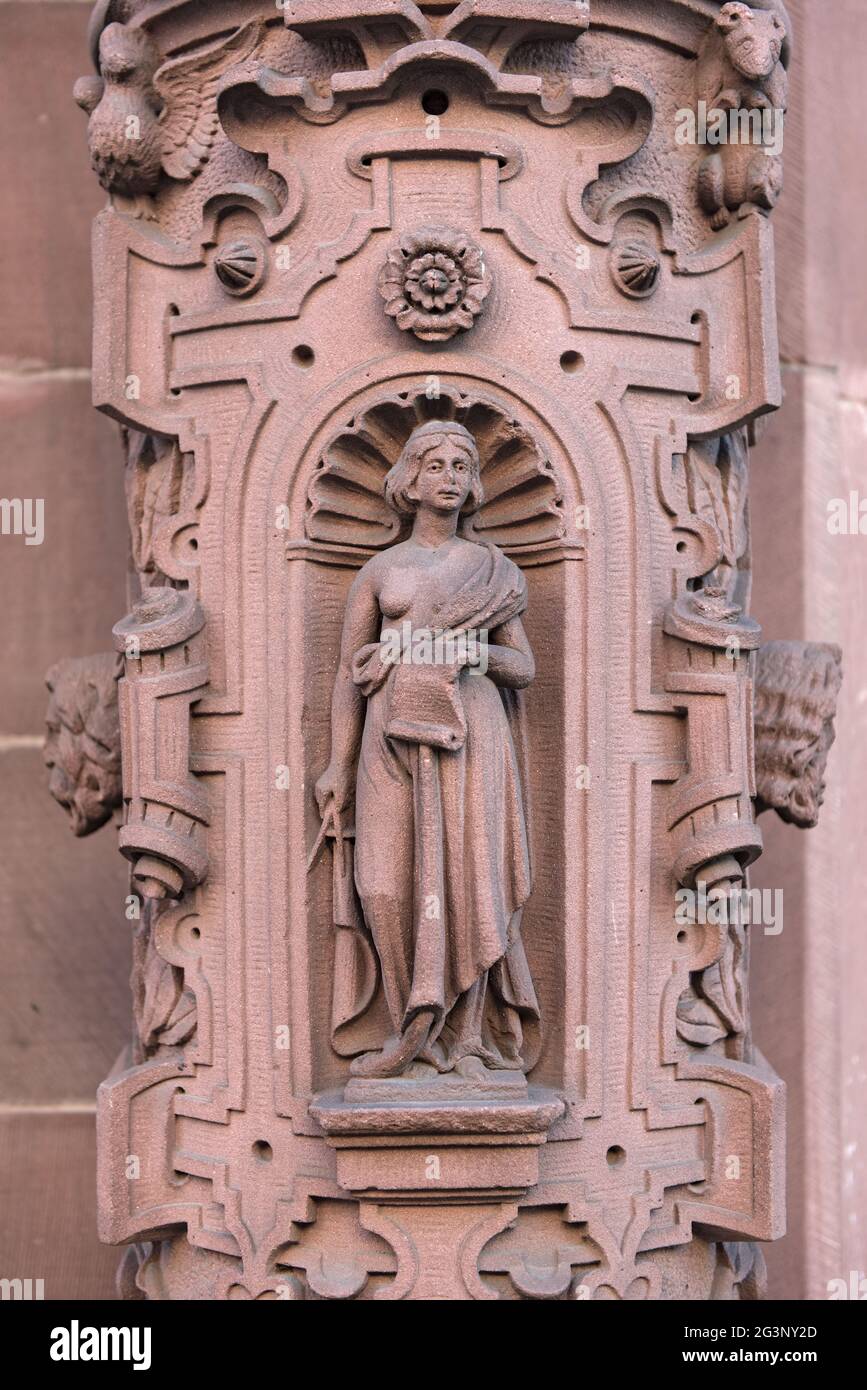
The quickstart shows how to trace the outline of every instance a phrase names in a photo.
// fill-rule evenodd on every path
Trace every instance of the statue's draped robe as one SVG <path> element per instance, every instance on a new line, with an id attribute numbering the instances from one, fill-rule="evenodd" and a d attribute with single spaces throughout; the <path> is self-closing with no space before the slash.
<path id="1" fill-rule="evenodd" d="M 388 663 L 382 643 L 372 643 L 355 654 L 354 679 L 368 700 L 357 778 L 354 880 L 364 919 L 354 901 L 347 839 L 335 845 L 335 923 L 346 930 L 338 932 L 332 1024 L 335 1047 L 345 1056 L 383 1045 L 386 1033 L 400 1034 L 420 1011 L 430 1011 L 435 1021 L 420 1058 L 448 1071 L 466 1056 L 479 1056 L 488 1067 L 530 1068 L 538 1055 L 538 1006 L 520 934 L 521 914 L 532 884 L 520 764 L 524 757 L 520 696 L 497 687 L 487 676 L 449 664 Z M 457 594 L 425 616 L 414 612 L 414 630 L 491 633 L 525 609 L 528 589 L 521 571 L 494 546 L 479 546 L 479 565 Z M 380 989 L 388 1012 L 383 1021 Z"/>

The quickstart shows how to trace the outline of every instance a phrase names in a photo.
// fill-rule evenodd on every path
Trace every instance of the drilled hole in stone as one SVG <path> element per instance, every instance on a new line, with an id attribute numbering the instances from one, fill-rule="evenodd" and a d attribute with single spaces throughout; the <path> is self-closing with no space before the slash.
<path id="1" fill-rule="evenodd" d="M 567 373 L 574 373 L 578 371 L 583 364 L 583 359 L 579 353 L 573 350 L 567 350 L 560 356 L 560 365 L 562 370 Z"/>
<path id="2" fill-rule="evenodd" d="M 679 930 L 676 938 L 678 942 L 682 944 L 686 942 L 687 938 L 687 934 L 685 930 Z"/>
<path id="3" fill-rule="evenodd" d="M 687 550 L 687 543 L 682 540 L 676 543 L 676 552 L 682 554 Z"/>
<path id="4" fill-rule="evenodd" d="M 270 1162 L 273 1158 L 273 1151 L 271 1145 L 266 1141 L 261 1140 L 253 1142 L 252 1149 L 254 1157 L 264 1162 Z"/>
<path id="5" fill-rule="evenodd" d="M 299 344 L 292 350 L 292 359 L 295 364 L 305 369 L 311 367 L 315 360 L 315 354 L 312 348 L 306 344 Z"/>
<path id="6" fill-rule="evenodd" d="M 626 1156 L 624 1149 L 618 1145 L 614 1145 L 609 1148 L 606 1153 L 606 1160 L 610 1167 L 619 1167 L 625 1162 Z"/>
<path id="7" fill-rule="evenodd" d="M 423 94 L 421 101 L 422 107 L 426 114 L 436 116 L 442 116 L 449 108 L 449 98 L 444 91 L 437 89 L 430 89 Z"/>

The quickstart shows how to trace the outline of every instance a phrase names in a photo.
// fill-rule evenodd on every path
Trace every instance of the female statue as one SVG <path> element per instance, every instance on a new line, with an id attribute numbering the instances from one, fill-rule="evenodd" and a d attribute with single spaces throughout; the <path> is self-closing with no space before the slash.
<path id="1" fill-rule="evenodd" d="M 333 693 L 331 762 L 315 786 L 324 832 L 338 836 L 334 856 L 344 853 L 344 828 L 355 806 L 354 882 L 364 921 L 336 900 L 353 895 L 335 890 L 335 919 L 375 949 L 388 1018 L 388 1036 L 347 1045 L 355 1021 L 369 1010 L 374 989 L 358 985 L 364 972 L 337 951 L 334 1034 L 342 1033 L 344 1055 L 357 1054 L 350 1070 L 358 1077 L 431 1076 L 431 1069 L 478 1077 L 485 1069 L 527 1071 L 535 1059 L 539 1011 L 520 934 L 521 913 L 531 888 L 527 826 L 522 791 L 519 692 L 534 679 L 534 660 L 520 619 L 527 602 L 527 583 L 518 567 L 497 548 L 460 537 L 458 519 L 482 505 L 479 455 L 472 434 L 456 422 L 432 420 L 415 429 L 385 482 L 386 499 L 401 515 L 413 517 L 411 538 L 371 558 L 358 573 L 347 600 L 339 668 Z M 447 635 L 433 658 L 419 633 Z M 471 665 L 474 650 L 485 658 Z"/>

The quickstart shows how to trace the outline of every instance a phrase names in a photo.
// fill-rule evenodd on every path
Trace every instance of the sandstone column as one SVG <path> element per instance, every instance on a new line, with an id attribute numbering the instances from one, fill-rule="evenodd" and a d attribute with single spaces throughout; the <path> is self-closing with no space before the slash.
<path id="1" fill-rule="evenodd" d="M 460 6 L 392 0 L 101 1 L 91 27 L 97 75 L 79 82 L 95 171 L 110 197 L 95 226 L 95 404 L 123 425 L 133 567 L 130 613 L 114 629 L 123 784 L 78 810 L 100 824 L 122 802 L 121 850 L 130 861 L 136 1039 L 100 1092 L 101 1237 L 129 1248 L 122 1271 L 127 1294 L 155 1298 L 566 1299 L 759 1297 L 760 1246 L 784 1230 L 784 1092 L 750 1035 L 747 925 L 712 908 L 741 900 L 762 842 L 755 813 L 768 806 L 808 821 L 817 807 L 839 669 L 836 648 L 762 647 L 749 607 L 748 450 L 757 420 L 780 402 L 770 220 L 783 175 L 775 122 L 785 108 L 790 36 L 782 5 L 691 0 L 465 0 Z M 388 668 L 383 627 L 406 616 L 491 639 L 482 676 L 461 659 L 426 670 L 414 630 Z M 831 693 L 814 711 L 822 738 L 786 778 L 780 712 L 812 682 Z M 700 143 L 707 112 L 748 117 L 737 144 Z"/>

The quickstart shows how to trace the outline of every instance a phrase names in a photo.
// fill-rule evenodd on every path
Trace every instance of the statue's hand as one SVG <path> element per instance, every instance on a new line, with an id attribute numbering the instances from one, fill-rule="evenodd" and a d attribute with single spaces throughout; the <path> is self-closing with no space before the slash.
<path id="1" fill-rule="evenodd" d="M 331 763 L 316 782 L 314 792 L 320 815 L 324 818 L 328 811 L 332 810 L 340 814 L 347 810 L 352 802 L 354 789 L 352 777 Z"/>

